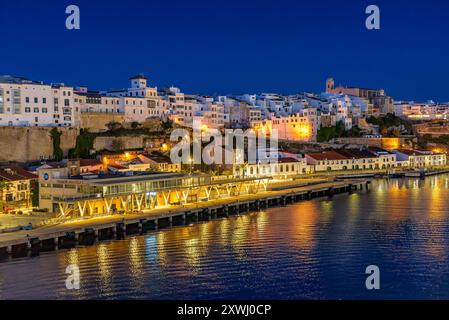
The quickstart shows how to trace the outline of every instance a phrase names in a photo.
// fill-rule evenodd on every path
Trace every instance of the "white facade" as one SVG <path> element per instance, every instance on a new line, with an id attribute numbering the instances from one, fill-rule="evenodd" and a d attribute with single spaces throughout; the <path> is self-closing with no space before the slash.
<path id="1" fill-rule="evenodd" d="M 272 130 L 277 132 L 279 140 L 299 141 L 308 142 L 316 141 L 316 137 L 317 131 L 320 125 L 320 119 L 318 116 L 317 110 L 314 108 L 307 108 L 309 109 L 304 109 L 301 113 L 297 113 L 292 115 L 272 118 Z"/>
<path id="2" fill-rule="evenodd" d="M 402 166 L 406 166 L 412 168 L 425 168 L 445 166 L 447 165 L 447 155 L 445 154 L 434 153 L 429 151 L 409 150 L 394 150 L 393 153 L 395 153 L 397 157 L 398 161 Z"/>
<path id="3" fill-rule="evenodd" d="M 36 82 L 22 78 L 6 76 L 0 77 L 0 126 L 72 126 L 77 124 L 79 120 L 79 110 L 74 104 L 74 93 L 72 87 L 61 85 L 49 85 Z"/>
<path id="4" fill-rule="evenodd" d="M 449 104 L 438 104 L 432 101 L 429 101 L 425 103 L 409 102 L 405 102 L 399 101 L 394 103 L 394 113 L 398 116 L 404 117 L 413 120 L 428 120 L 449 119 Z"/>

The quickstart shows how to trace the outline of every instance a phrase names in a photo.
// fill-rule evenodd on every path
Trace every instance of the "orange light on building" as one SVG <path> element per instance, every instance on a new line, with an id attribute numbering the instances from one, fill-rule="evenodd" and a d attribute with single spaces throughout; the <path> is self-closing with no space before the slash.
<path id="1" fill-rule="evenodd" d="M 382 138 L 381 140 L 382 148 L 386 149 L 387 150 L 395 150 L 400 149 L 401 146 L 399 138 Z"/>
<path id="2" fill-rule="evenodd" d="M 302 124 L 298 124 L 295 128 L 297 138 L 303 140 L 310 139 L 312 136 L 312 130 L 311 126 L 307 123 L 300 123 Z"/>
<path id="3" fill-rule="evenodd" d="M 162 151 L 164 152 L 168 151 L 169 148 L 167 144 L 163 143 L 165 144 L 162 144 Z"/>
<path id="4" fill-rule="evenodd" d="M 444 152 L 446 151 L 441 148 L 435 148 L 431 150 L 433 151 L 432 152 L 437 154 L 446 153 Z"/>
<path id="5" fill-rule="evenodd" d="M 266 134 L 270 132 L 268 127 L 267 126 L 262 124 L 263 125 L 260 125 L 254 128 L 256 132 L 256 133 L 260 131 L 262 134 Z"/>
<path id="6" fill-rule="evenodd" d="M 107 166 L 109 161 L 107 157 L 103 157 L 103 161 L 102 159 L 103 164 L 103 168 L 106 169 L 107 169 Z"/>

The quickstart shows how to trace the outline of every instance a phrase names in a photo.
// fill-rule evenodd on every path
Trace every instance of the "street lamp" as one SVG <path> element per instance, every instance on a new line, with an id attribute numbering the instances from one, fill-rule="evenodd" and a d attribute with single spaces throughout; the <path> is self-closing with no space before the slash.
<path id="1" fill-rule="evenodd" d="M 190 165 L 189 173 L 191 176 L 192 172 L 193 160 L 191 156 L 188 161 Z"/>

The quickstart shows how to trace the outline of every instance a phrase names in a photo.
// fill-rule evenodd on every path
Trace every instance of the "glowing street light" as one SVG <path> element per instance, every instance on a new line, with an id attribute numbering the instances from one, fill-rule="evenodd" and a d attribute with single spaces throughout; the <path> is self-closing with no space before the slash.
<path id="1" fill-rule="evenodd" d="M 188 161 L 190 165 L 189 174 L 191 174 L 192 173 L 193 159 L 191 156 L 188 160 Z"/>

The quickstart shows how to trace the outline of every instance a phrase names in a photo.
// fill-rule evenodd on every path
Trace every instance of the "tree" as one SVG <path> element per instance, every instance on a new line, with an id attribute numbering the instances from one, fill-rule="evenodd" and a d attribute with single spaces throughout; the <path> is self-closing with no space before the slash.
<path id="1" fill-rule="evenodd" d="M 317 135 L 317 141 L 320 142 L 326 142 L 334 138 L 336 134 L 336 127 L 334 126 L 330 127 L 322 127 L 318 130 Z"/>
<path id="2" fill-rule="evenodd" d="M 122 141 L 119 139 L 114 139 L 111 144 L 111 147 L 113 151 L 119 151 L 123 150 L 124 146 Z"/>
<path id="3" fill-rule="evenodd" d="M 341 137 L 360 137 L 361 135 L 361 131 L 359 127 L 357 126 L 353 126 L 350 130 L 346 130 L 345 125 L 343 121 L 338 121 L 335 126 L 329 127 L 322 127 L 318 130 L 317 135 L 317 141 L 320 142 L 327 142 L 333 139 Z"/>
<path id="4" fill-rule="evenodd" d="M 109 131 L 116 131 L 122 128 L 122 124 L 118 122 L 114 121 L 112 121 L 108 123 L 107 122 L 106 127 L 107 127 Z"/>
<path id="5" fill-rule="evenodd" d="M 75 148 L 70 150 L 69 155 L 69 157 L 74 158 L 89 158 L 90 156 L 90 151 L 91 149 L 92 151 L 95 140 L 95 135 L 84 129 L 81 129 L 80 134 L 77 136 L 76 141 Z"/>
<path id="6" fill-rule="evenodd" d="M 141 124 L 135 121 L 134 121 L 132 122 L 131 123 L 131 128 L 133 129 L 137 129 L 140 125 L 141 127 Z"/>
<path id="7" fill-rule="evenodd" d="M 165 120 L 167 121 L 163 121 L 161 125 L 164 130 L 167 130 L 172 128 L 173 126 L 173 121 L 172 121 L 169 119 Z"/>
<path id="8" fill-rule="evenodd" d="M 58 131 L 58 130 L 55 126 L 50 132 L 53 144 L 53 158 L 57 161 L 61 161 L 63 158 L 63 152 L 61 148 L 60 147 L 60 141 L 61 141 L 60 137 L 62 133 Z"/>
<path id="9" fill-rule="evenodd" d="M 354 126 L 349 130 L 345 131 L 343 136 L 348 137 L 360 137 L 361 135 L 361 131 L 359 127 L 358 126 Z"/>
<path id="10" fill-rule="evenodd" d="M 336 123 L 335 130 L 335 137 L 341 137 L 345 132 L 345 125 L 343 121 L 339 121 Z"/>
<path id="11" fill-rule="evenodd" d="M 371 116 L 365 120 L 369 123 L 379 126 L 379 130 L 382 135 L 388 135 L 397 136 L 401 134 L 401 130 L 408 134 L 412 134 L 413 129 L 410 122 L 395 115 L 391 113 L 385 114 L 387 115 L 377 117 Z"/>

